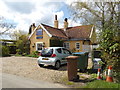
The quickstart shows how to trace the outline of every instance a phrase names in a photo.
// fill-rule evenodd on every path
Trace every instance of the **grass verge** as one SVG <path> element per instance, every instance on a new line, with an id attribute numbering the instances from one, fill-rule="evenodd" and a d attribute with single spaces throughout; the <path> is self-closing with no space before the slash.
<path id="1" fill-rule="evenodd" d="M 102 80 L 96 80 L 92 82 L 88 82 L 84 87 L 81 88 L 120 88 L 120 84 L 111 82 L 107 82 Z"/>

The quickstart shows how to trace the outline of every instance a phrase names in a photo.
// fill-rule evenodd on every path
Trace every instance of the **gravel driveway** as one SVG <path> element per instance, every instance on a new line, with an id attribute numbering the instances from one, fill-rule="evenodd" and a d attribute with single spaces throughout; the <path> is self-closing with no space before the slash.
<path id="1" fill-rule="evenodd" d="M 63 67 L 59 69 L 61 70 L 55 70 L 51 67 L 45 66 L 45 68 L 38 67 L 40 66 L 37 63 L 37 58 L 25 57 L 11 56 L 13 57 L 3 57 L 2 60 L 3 67 L 2 68 L 2 72 L 15 75 L 27 77 L 27 78 L 31 78 L 35 80 L 41 80 L 51 82 L 57 82 L 63 77 L 67 76 L 66 66 L 61 66 Z"/>
<path id="2" fill-rule="evenodd" d="M 68 82 L 67 77 L 67 67 L 66 65 L 62 66 L 59 70 L 54 70 L 53 67 L 47 66 L 46 66 L 43 68 L 39 67 L 39 65 L 37 63 L 37 58 L 25 57 L 11 56 L 13 57 L 3 57 L 2 60 L 2 72 L 4 73 L 11 74 L 19 76 L 21 76 L 35 80 L 45 81 L 55 83 L 59 83 L 72 87 L 78 87 L 84 85 L 85 85 L 86 80 L 91 77 L 90 76 L 90 75 L 83 73 L 78 73 L 79 76 L 80 74 L 80 79 L 83 81 L 78 83 L 77 82 L 72 85 L 71 86 L 71 82 Z M 88 66 L 89 69 L 91 66 L 91 62 L 92 61 L 88 60 L 89 65 Z"/>

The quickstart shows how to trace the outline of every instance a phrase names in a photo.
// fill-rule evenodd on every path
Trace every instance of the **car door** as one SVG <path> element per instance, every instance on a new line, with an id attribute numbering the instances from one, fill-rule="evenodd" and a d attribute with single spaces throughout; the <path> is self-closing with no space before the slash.
<path id="1" fill-rule="evenodd" d="M 63 59 L 62 61 L 63 57 L 63 52 L 61 48 L 57 48 L 59 49 L 56 49 L 57 59 L 61 61 L 61 65 L 63 63 Z"/>
<path id="2" fill-rule="evenodd" d="M 65 59 L 66 57 L 71 55 L 72 53 L 68 50 L 64 48 L 62 48 L 63 52 L 63 59 L 62 57 L 63 63 L 67 63 L 67 60 Z"/>

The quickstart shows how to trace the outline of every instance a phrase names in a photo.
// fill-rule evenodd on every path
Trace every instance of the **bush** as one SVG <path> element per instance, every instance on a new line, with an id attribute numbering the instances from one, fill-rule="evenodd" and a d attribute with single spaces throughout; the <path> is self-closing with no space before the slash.
<path id="1" fill-rule="evenodd" d="M 0 47 L 2 51 L 2 53 L 0 55 L 1 56 L 5 57 L 3 56 L 9 56 L 9 48 L 6 46 L 1 45 Z"/>
<path id="2" fill-rule="evenodd" d="M 25 56 L 32 57 L 38 58 L 39 56 L 39 52 L 37 51 L 33 51 L 32 54 L 27 55 Z"/>
<path id="3" fill-rule="evenodd" d="M 21 50 L 20 49 L 16 49 L 17 54 L 21 55 Z"/>

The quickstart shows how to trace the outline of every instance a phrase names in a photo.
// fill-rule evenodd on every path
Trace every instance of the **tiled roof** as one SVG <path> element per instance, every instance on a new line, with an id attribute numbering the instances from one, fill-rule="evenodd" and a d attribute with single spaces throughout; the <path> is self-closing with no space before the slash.
<path id="1" fill-rule="evenodd" d="M 66 33 L 70 39 L 89 39 L 89 38 L 93 25 L 83 25 L 83 26 L 69 27 L 67 28 Z"/>
<path id="2" fill-rule="evenodd" d="M 43 24 L 42 24 L 47 31 L 53 36 L 62 38 L 66 38 L 67 40 L 67 38 L 72 39 L 83 39 L 81 40 L 85 39 L 89 39 L 89 38 L 93 25 L 86 25 L 71 27 L 69 27 L 65 30 L 67 31 L 61 30 L 63 29 L 59 29 Z"/>
<path id="3" fill-rule="evenodd" d="M 68 38 L 63 30 L 52 27 L 44 24 L 42 24 L 47 31 L 53 36 L 63 38 Z"/>

